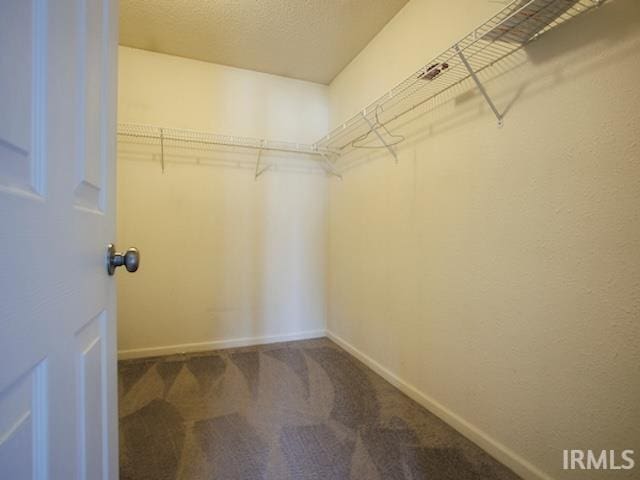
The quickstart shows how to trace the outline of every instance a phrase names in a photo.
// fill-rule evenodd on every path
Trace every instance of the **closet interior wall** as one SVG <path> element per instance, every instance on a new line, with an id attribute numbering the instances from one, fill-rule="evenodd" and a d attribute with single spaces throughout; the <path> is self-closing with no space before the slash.
<path id="1" fill-rule="evenodd" d="M 224 150 L 201 158 L 189 151 L 172 151 L 163 176 L 156 147 L 120 143 L 118 245 L 138 245 L 142 252 L 142 267 L 135 277 L 119 276 L 119 331 L 122 356 L 140 356 L 326 334 L 527 479 L 570 479 L 576 475 L 562 471 L 562 450 L 575 448 L 640 450 L 638 434 L 640 269 L 637 246 L 640 242 L 640 146 L 637 129 L 639 121 L 640 3 L 634 0 L 611 0 L 551 31 L 482 74 L 483 83 L 505 119 L 502 129 L 470 80 L 388 128 L 407 139 L 396 147 L 397 165 L 386 150 L 352 150 L 337 161 L 345 180 L 326 177 L 322 172 L 282 168 L 254 180 L 255 155 Z M 474 0 L 411 0 L 328 87 L 125 48 L 121 48 L 119 121 L 312 143 L 353 115 L 496 12 L 500 5 Z M 601 478 L 601 472 L 584 471 L 579 478 Z M 616 478 L 633 478 L 634 471 L 616 471 Z"/>
<path id="2" fill-rule="evenodd" d="M 118 153 L 118 245 L 136 245 L 142 253 L 141 267 L 135 276 L 118 275 L 119 350 L 121 358 L 135 357 L 317 336 L 324 332 L 327 207 L 327 183 L 324 171 L 308 166 L 304 158 L 263 152 L 263 165 L 278 163 L 277 174 L 266 173 L 254 181 L 256 151 L 192 146 L 165 146 L 165 172 L 162 173 L 159 143 L 120 137 Z M 119 47 L 119 122 L 166 126 L 240 136 L 288 140 L 310 143 L 328 131 L 327 86 L 134 49 Z"/>
<path id="3" fill-rule="evenodd" d="M 341 159 L 344 181 L 330 181 L 329 266 L 327 328 L 329 335 L 527 479 L 570 479 L 577 473 L 562 470 L 562 449 L 640 449 L 639 317 L 640 311 L 640 173 L 638 131 L 640 120 L 640 2 L 629 0 L 613 0 L 558 27 L 482 75 L 486 89 L 505 115 L 503 128 L 497 128 L 495 118 L 471 82 L 424 108 L 422 117 L 390 124 L 387 128 L 408 138 L 397 147 L 398 165 L 386 150 L 353 152 Z M 395 85 L 398 81 L 495 12 L 496 4 L 474 0 L 411 0 L 329 86 L 331 124 L 336 127 Z M 637 471 L 615 471 L 615 478 L 635 478 Z M 579 478 L 603 478 L 603 472 L 583 471 Z"/>

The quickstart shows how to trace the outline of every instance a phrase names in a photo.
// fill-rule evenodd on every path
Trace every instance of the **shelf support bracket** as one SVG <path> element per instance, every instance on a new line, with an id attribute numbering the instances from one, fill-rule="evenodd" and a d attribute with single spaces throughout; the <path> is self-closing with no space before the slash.
<path id="1" fill-rule="evenodd" d="M 258 177 L 270 168 L 271 165 L 268 165 L 261 169 L 260 168 L 261 155 L 262 153 L 263 141 L 261 140 L 257 155 L 256 161 L 255 178 L 256 182 L 258 178 Z"/>
<path id="2" fill-rule="evenodd" d="M 323 153 L 320 153 L 321 156 L 323 160 L 324 165 L 325 163 L 327 173 L 331 174 L 331 175 L 335 176 L 341 180 L 343 179 L 342 175 L 338 172 L 334 165 L 331 162 L 327 154 Z"/>
<path id="3" fill-rule="evenodd" d="M 498 126 L 501 127 L 503 126 L 503 116 L 497 109 L 495 105 L 481 82 L 457 44 L 456 43 L 455 48 L 460 58 L 480 92 L 496 117 L 498 121 Z"/>
<path id="4" fill-rule="evenodd" d="M 160 127 L 160 137 L 161 157 L 161 168 L 163 175 L 165 172 L 165 168 L 164 147 L 164 129 Z"/>
<path id="5" fill-rule="evenodd" d="M 372 122 L 369 120 L 364 112 L 361 113 L 363 117 L 370 127 L 372 132 L 377 136 L 380 141 L 387 149 L 393 157 L 396 163 L 398 163 L 398 159 L 397 155 L 395 151 L 384 139 Z"/>

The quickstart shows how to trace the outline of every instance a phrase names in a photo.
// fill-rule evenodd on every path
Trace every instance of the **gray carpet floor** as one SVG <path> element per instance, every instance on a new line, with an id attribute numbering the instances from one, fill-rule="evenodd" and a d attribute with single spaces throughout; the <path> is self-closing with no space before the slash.
<path id="1" fill-rule="evenodd" d="M 511 480 L 519 477 L 402 393 L 327 338 L 202 353 L 123 361 L 119 365 L 120 480 L 248 480 L 259 479 L 280 480 L 295 479 L 334 480 L 349 479 L 378 480 L 412 479 L 449 480 L 487 479 Z"/>

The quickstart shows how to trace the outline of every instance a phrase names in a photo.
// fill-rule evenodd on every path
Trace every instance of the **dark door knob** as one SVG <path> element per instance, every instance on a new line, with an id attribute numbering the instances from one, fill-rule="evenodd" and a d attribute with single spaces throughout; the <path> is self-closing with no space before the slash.
<path id="1" fill-rule="evenodd" d="M 109 275 L 113 275 L 117 267 L 124 265 L 127 271 L 132 273 L 138 270 L 140 260 L 140 252 L 135 248 L 129 248 L 124 254 L 116 251 L 114 244 L 108 244 L 107 263 L 107 270 Z"/>

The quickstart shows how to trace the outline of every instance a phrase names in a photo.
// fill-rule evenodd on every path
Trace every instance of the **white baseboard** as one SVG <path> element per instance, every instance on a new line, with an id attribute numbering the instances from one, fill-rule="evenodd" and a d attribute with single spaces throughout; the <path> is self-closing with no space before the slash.
<path id="1" fill-rule="evenodd" d="M 553 480 L 551 477 L 517 454 L 475 426 L 416 388 L 340 337 L 327 329 L 326 336 L 377 373 L 408 396 L 444 421 L 463 435 L 475 443 L 481 448 L 526 480 Z"/>
<path id="2" fill-rule="evenodd" d="M 174 354 L 192 352 L 213 350 L 274 343 L 288 341 L 300 340 L 323 337 L 326 335 L 324 329 L 291 333 L 253 337 L 238 338 L 232 339 L 193 343 L 170 345 L 122 350 L 118 350 L 118 358 L 122 360 L 157 356 Z"/>

